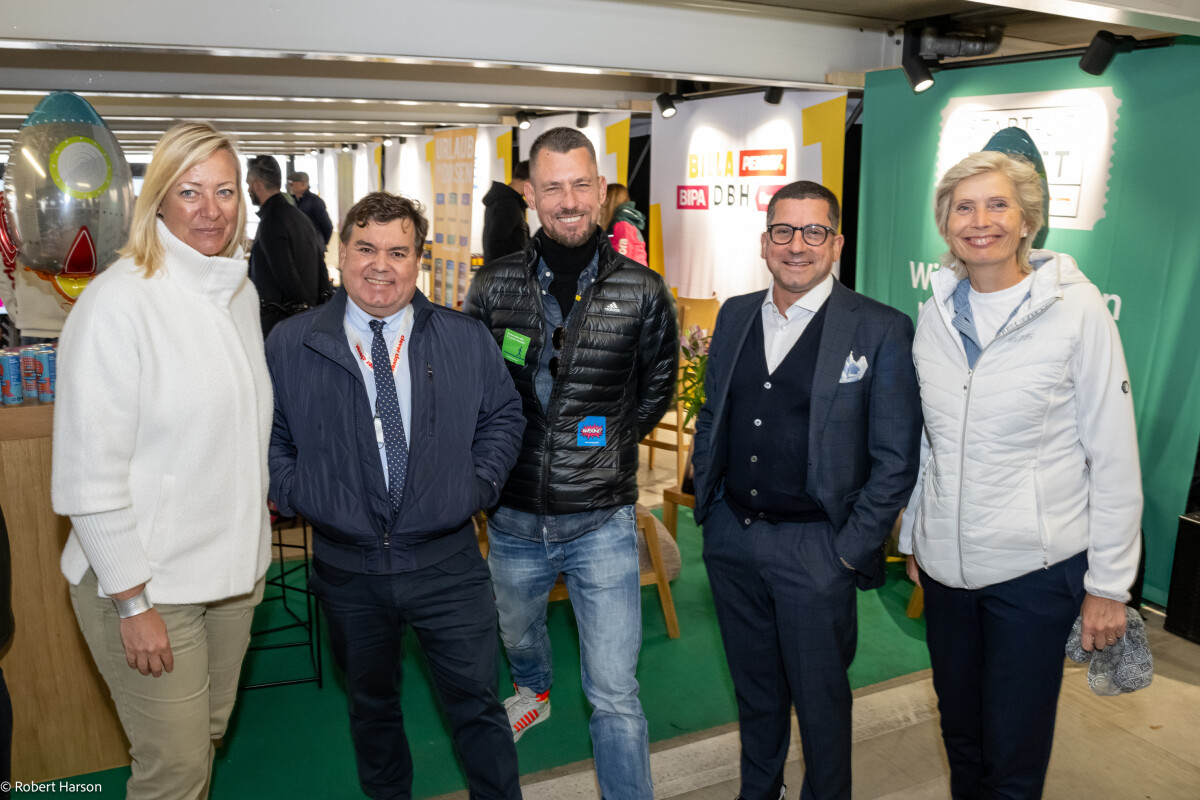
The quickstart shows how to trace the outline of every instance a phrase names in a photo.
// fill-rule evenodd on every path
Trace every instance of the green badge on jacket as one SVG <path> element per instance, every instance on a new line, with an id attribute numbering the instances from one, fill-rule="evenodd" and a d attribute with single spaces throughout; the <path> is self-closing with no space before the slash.
<path id="1" fill-rule="evenodd" d="M 510 329 L 505 329 L 502 347 L 502 354 L 505 359 L 519 365 L 525 365 L 531 338 Z"/>

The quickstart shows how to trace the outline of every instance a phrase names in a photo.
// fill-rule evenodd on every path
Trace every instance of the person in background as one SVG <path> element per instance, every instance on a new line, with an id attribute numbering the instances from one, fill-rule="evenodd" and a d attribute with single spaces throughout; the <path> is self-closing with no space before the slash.
<path id="1" fill-rule="evenodd" d="M 245 219 L 238 160 L 231 140 L 204 122 L 185 122 L 168 129 L 153 151 L 122 258 L 94 279 L 67 319 L 60 342 L 53 439 L 52 498 L 54 511 L 72 520 L 61 563 L 81 631 L 111 694 L 131 749 L 128 798 L 194 799 L 207 797 L 215 741 L 225 734 L 269 558 L 267 447 L 273 407 L 255 291 L 247 276 L 241 240 Z"/>
<path id="2" fill-rule="evenodd" d="M 694 452 L 696 519 L 703 524 L 703 556 L 738 705 L 742 754 L 740 799 L 784 799 L 783 775 L 790 739 L 790 709 L 795 707 L 805 765 L 801 800 L 851 800 L 852 696 L 847 672 L 857 647 L 857 588 L 879 588 L 885 581 L 883 546 L 916 480 L 920 433 L 919 397 L 911 356 L 913 324 L 907 315 L 844 287 L 831 273 L 843 246 L 838 200 L 827 188 L 807 180 L 780 187 L 768 204 L 760 251 L 772 276 L 769 289 L 729 299 L 720 309 L 709 351 L 705 403 L 697 418 Z"/>
<path id="3" fill-rule="evenodd" d="M 532 144 L 526 198 L 543 224 L 527 249 L 484 266 L 473 282 L 462 310 L 488 326 L 522 397 L 527 424 L 518 461 L 488 522 L 489 556 L 503 639 L 517 692 L 505 702 L 514 739 L 549 717 L 553 673 L 546 619 L 548 595 L 561 572 L 571 596 L 579 632 L 583 689 L 593 709 L 590 728 L 601 795 L 616 800 L 650 800 L 653 795 L 646 724 L 635 674 L 641 642 L 641 597 L 635 512 L 639 443 L 664 414 L 673 396 L 679 351 L 674 301 L 660 276 L 613 251 L 597 224 L 606 184 L 599 175 L 594 146 L 579 129 L 560 127 L 544 133 Z"/>
<path id="4" fill-rule="evenodd" d="M 333 225 L 324 200 L 319 196 L 309 190 L 309 175 L 305 172 L 293 172 L 288 175 L 287 181 L 288 191 L 295 201 L 296 207 L 308 217 L 319 234 L 323 247 L 327 247 L 332 235 Z"/>
<path id="5" fill-rule="evenodd" d="M 483 253 L 485 265 L 508 254 L 524 250 L 528 243 L 530 234 L 526 215 L 525 186 L 529 178 L 529 161 L 522 161 L 513 168 L 511 181 L 507 185 L 495 180 L 482 201 L 484 206 Z"/>
<path id="6" fill-rule="evenodd" d="M 249 194 L 254 204 L 260 207 L 257 213 L 260 220 L 250 254 L 249 275 L 260 296 L 262 332 L 265 339 L 279 321 L 323 302 L 334 293 L 324 260 L 325 247 L 308 217 L 289 202 L 281 189 L 281 172 L 277 160 L 270 156 L 258 156 L 249 160 L 246 182 Z"/>
<path id="7" fill-rule="evenodd" d="M 644 235 L 646 223 L 644 215 L 636 209 L 626 186 L 618 183 L 608 184 L 606 197 L 601 214 L 600 225 L 605 231 L 614 250 L 644 266 L 648 263 L 647 252 Z"/>
<path id="8" fill-rule="evenodd" d="M 328 304 L 281 323 L 266 345 L 277 405 L 270 452 L 272 499 L 284 515 L 301 514 L 314 527 L 314 562 L 310 585 L 327 620 L 333 654 L 344 675 L 360 786 L 370 798 L 406 800 L 412 796 L 413 765 L 400 702 L 403 638 L 410 625 L 421 646 L 473 799 L 520 800 L 516 751 L 496 689 L 498 647 L 496 605 L 471 518 L 476 511 L 494 506 L 519 448 L 524 425 L 520 401 L 500 355 L 480 322 L 433 304 L 415 287 L 428 224 L 419 205 L 404 197 L 376 191 L 352 206 L 340 230 L 342 285 Z"/>
<path id="9" fill-rule="evenodd" d="M 992 151 L 971 155 L 947 171 L 936 189 L 935 221 L 950 250 L 932 280 L 933 296 L 921 309 L 913 348 L 925 421 L 924 466 L 905 515 L 900 544 L 911 578 L 923 587 L 929 649 L 954 797 L 1040 798 L 1051 751 L 1066 643 L 1077 615 L 1082 617 L 1082 648 L 1104 650 L 1124 634 L 1128 591 L 1138 567 L 1142 497 L 1138 450 L 1128 374 L 1118 331 L 1101 295 L 1068 255 L 1031 248 L 1043 220 L 1042 188 L 1036 170 L 1028 161 Z"/>

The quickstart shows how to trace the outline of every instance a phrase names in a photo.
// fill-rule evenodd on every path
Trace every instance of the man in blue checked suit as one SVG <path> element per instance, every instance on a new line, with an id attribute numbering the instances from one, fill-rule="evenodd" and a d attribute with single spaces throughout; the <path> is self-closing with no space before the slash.
<path id="1" fill-rule="evenodd" d="M 697 521 L 704 525 L 704 556 L 738 705 L 741 742 L 741 799 L 784 799 L 783 772 L 789 741 L 791 706 L 796 709 L 805 764 L 802 800 L 849 800 L 851 793 L 851 694 L 847 673 L 857 645 L 855 588 L 877 588 L 884 583 L 883 545 L 916 480 L 922 408 L 911 354 L 913 323 L 905 314 L 844 288 L 830 273 L 842 250 L 837 197 L 819 184 L 801 180 L 781 188 L 770 201 L 760 248 L 773 279 L 767 290 L 729 299 L 720 310 L 711 344 L 705 383 L 707 400 L 697 419 L 694 454 Z"/>
<path id="2" fill-rule="evenodd" d="M 402 640 L 410 626 L 421 645 L 473 799 L 520 800 L 516 754 L 506 713 L 497 696 L 497 613 L 486 565 L 481 556 L 471 520 L 473 512 L 494 506 L 518 454 L 525 424 L 520 399 L 491 336 L 481 323 L 450 309 L 435 306 L 415 287 L 428 223 L 419 206 L 406 198 L 376 191 L 352 206 L 340 231 L 342 286 L 327 304 L 282 321 L 267 340 L 267 359 L 275 390 L 275 416 L 269 452 L 271 498 L 284 515 L 300 514 L 314 526 L 314 562 L 309 584 L 325 615 L 334 657 L 345 676 L 352 733 L 361 788 L 376 800 L 408 800 L 412 795 L 413 762 L 405 734 L 400 699 Z"/>

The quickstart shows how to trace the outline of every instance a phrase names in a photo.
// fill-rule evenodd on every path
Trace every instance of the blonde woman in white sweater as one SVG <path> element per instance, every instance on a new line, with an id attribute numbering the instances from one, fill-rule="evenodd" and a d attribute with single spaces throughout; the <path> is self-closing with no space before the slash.
<path id="1" fill-rule="evenodd" d="M 73 526 L 61 561 L 81 630 L 110 691 L 131 747 L 132 774 L 127 785 L 127 798 L 207 798 L 214 740 L 222 736 L 234 703 L 238 678 L 269 559 L 266 452 L 273 406 L 258 316 L 258 302 L 240 246 L 245 219 L 238 160 L 229 139 L 205 123 L 189 122 L 170 128 L 155 149 L 134 214 L 130 239 L 122 258 L 92 282 L 66 322 L 60 342 L 53 448 L 53 502 L 56 513 L 70 516 Z"/>

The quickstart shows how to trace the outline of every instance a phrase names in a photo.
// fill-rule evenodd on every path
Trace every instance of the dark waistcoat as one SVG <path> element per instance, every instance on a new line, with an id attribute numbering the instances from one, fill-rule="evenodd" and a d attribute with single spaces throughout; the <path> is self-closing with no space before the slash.
<path id="1" fill-rule="evenodd" d="M 756 315 L 733 372 L 728 401 L 728 464 L 725 477 L 726 496 L 741 522 L 748 516 L 774 521 L 811 521 L 825 518 L 819 506 L 807 493 L 809 422 L 813 379 L 825 316 L 826 302 L 811 320 L 800 338 L 773 372 L 767 373 L 762 314 Z"/>

